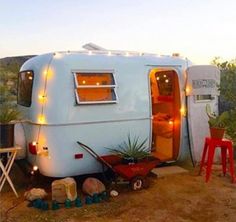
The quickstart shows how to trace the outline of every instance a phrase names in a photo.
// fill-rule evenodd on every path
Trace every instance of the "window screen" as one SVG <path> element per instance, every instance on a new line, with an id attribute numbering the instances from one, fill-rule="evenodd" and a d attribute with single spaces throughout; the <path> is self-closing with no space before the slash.
<path id="1" fill-rule="evenodd" d="M 30 107 L 31 105 L 32 94 L 32 90 L 34 75 L 33 71 L 23 71 L 18 74 L 18 82 L 17 99 L 17 103 L 23 106 L 25 106 Z"/>
<path id="2" fill-rule="evenodd" d="M 113 73 L 92 73 L 77 72 L 75 73 L 76 91 L 76 99 L 78 104 L 83 104 L 104 103 L 115 103 L 117 102 L 117 98 L 115 90 L 116 86 L 114 78 Z"/>

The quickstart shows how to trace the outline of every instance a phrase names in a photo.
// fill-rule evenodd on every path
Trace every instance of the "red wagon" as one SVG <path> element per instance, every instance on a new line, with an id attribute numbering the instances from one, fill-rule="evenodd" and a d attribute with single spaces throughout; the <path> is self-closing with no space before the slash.
<path id="1" fill-rule="evenodd" d="M 146 177 L 151 170 L 157 166 L 160 161 L 156 158 L 152 156 L 144 159 L 143 160 L 136 163 L 124 164 L 119 156 L 115 155 L 110 155 L 100 156 L 96 153 L 89 147 L 81 142 L 77 142 L 78 144 L 88 152 L 96 159 L 101 163 L 106 166 L 113 171 L 116 175 L 120 176 L 125 180 L 129 181 L 133 190 L 139 190 L 146 186 Z"/>

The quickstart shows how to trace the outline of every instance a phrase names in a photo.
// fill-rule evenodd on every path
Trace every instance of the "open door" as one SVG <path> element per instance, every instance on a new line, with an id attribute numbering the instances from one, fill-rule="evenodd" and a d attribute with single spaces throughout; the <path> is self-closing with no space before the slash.
<path id="1" fill-rule="evenodd" d="M 200 163 L 204 142 L 205 137 L 210 135 L 209 134 L 208 117 L 206 113 L 206 104 L 210 104 L 211 110 L 217 114 L 218 112 L 218 100 L 219 92 L 218 87 L 220 83 L 220 72 L 217 67 L 208 65 L 202 66 L 193 66 L 188 68 L 187 71 L 186 95 L 187 97 L 188 123 L 190 143 L 190 147 L 193 155 L 193 160 Z"/>
<path id="2" fill-rule="evenodd" d="M 177 72 L 173 69 L 163 68 L 155 68 L 151 70 L 150 75 L 151 98 L 152 106 L 152 155 L 158 158 L 162 161 L 169 161 L 176 160 L 178 156 L 179 152 L 180 142 L 180 124 L 181 126 L 180 117 L 180 92 L 179 81 Z"/>

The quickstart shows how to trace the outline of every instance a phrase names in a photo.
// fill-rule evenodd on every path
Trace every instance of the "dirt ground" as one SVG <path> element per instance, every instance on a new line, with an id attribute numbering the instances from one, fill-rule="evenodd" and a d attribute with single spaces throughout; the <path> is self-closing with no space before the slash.
<path id="1" fill-rule="evenodd" d="M 6 184 L 0 198 L 0 212 L 1 222 L 5 221 L 14 222 L 66 222 L 89 221 L 113 221 L 117 222 L 126 221 L 130 221 L 181 222 L 193 221 L 206 222 L 236 222 L 236 184 L 231 184 L 229 176 L 223 177 L 220 175 L 220 171 L 214 171 L 208 184 L 204 183 L 204 177 L 197 175 L 198 168 L 191 170 L 187 173 L 172 175 L 160 178 L 150 177 L 150 188 L 139 191 L 130 191 L 127 185 L 119 185 L 118 189 L 120 193 L 118 197 L 114 197 L 105 202 L 91 205 L 84 205 L 80 208 L 74 208 L 66 209 L 63 207 L 56 211 L 43 211 L 36 209 L 27 207 L 28 202 L 24 201 L 23 194 L 28 185 L 29 181 L 25 179 L 19 169 L 14 169 L 12 175 L 21 198 L 16 198 Z M 50 187 L 50 182 L 44 186 Z M 22 175 L 15 178 L 14 175 Z M 78 196 L 82 196 L 81 191 Z"/>

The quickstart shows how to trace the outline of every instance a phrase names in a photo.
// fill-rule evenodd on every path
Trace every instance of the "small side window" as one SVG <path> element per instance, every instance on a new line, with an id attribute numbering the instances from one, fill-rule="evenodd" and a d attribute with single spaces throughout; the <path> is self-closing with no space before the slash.
<path id="1" fill-rule="evenodd" d="M 33 71 L 27 70 L 28 71 L 23 71 L 18 74 L 18 81 L 17 98 L 17 102 L 18 104 L 23 106 L 30 107 L 31 105 L 32 95 L 32 91 L 34 75 Z"/>
<path id="2" fill-rule="evenodd" d="M 195 95 L 195 102 L 208 102 L 212 100 L 213 99 L 212 95 L 206 94 L 208 95 Z"/>
<path id="3" fill-rule="evenodd" d="M 76 96 L 76 100 L 78 104 L 88 104 L 109 103 L 117 103 L 116 86 L 116 85 L 113 73 L 109 72 L 100 72 L 102 73 L 97 72 L 91 73 L 93 72 L 75 72 L 74 75 L 76 88 L 75 91 Z"/>

